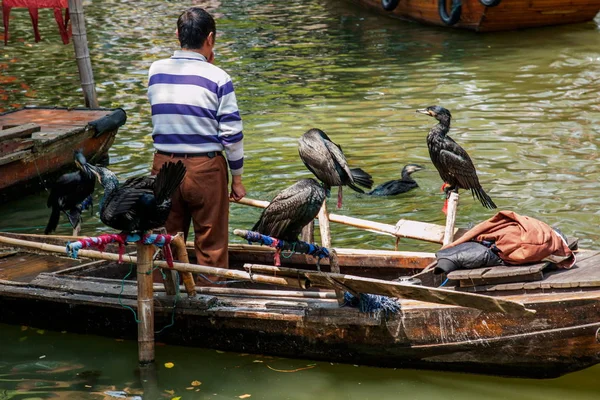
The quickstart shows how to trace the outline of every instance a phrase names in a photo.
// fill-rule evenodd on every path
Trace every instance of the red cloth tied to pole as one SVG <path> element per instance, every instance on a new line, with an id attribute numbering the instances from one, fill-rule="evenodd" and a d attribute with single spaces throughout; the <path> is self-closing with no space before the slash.
<path id="1" fill-rule="evenodd" d="M 68 44 L 70 35 L 68 28 L 69 17 L 68 6 L 68 0 L 2 0 L 3 19 L 4 29 L 4 43 L 6 46 L 8 42 L 9 20 L 9 16 L 11 8 L 28 8 L 34 31 L 35 41 L 39 42 L 41 39 L 38 28 L 38 10 L 41 8 L 49 8 L 53 9 L 56 22 L 57 22 L 61 38 L 64 44 Z M 65 13 L 63 18 L 61 9 L 65 9 Z"/>

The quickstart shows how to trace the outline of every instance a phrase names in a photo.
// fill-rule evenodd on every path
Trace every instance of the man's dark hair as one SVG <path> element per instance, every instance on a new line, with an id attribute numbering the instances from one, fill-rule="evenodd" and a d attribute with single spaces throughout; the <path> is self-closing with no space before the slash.
<path id="1" fill-rule="evenodd" d="M 181 47 L 191 49 L 200 49 L 211 32 L 216 36 L 216 26 L 213 17 L 203 9 L 199 7 L 192 7 L 183 12 L 178 19 L 177 23 L 178 35 Z"/>

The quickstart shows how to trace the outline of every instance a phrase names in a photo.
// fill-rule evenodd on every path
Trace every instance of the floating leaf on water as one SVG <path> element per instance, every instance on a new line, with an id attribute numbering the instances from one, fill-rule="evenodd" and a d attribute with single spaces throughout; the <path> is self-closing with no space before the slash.
<path id="1" fill-rule="evenodd" d="M 180 400 L 181 398 L 181 396 L 179 396 L 171 398 L 171 400 Z"/>
<path id="2" fill-rule="evenodd" d="M 165 368 L 169 368 L 169 369 L 174 367 L 174 363 L 170 362 L 167 362 L 164 364 Z"/>
<path id="3" fill-rule="evenodd" d="M 25 331 L 29 328 L 27 326 L 21 326 L 21 331 Z"/>
<path id="4" fill-rule="evenodd" d="M 216 350 L 217 353 L 221 354 L 226 353 L 224 351 Z"/>
<path id="5" fill-rule="evenodd" d="M 196 388 L 192 387 L 187 387 L 186 390 L 193 390 Z"/>
<path id="6" fill-rule="evenodd" d="M 26 336 L 24 337 L 19 338 L 19 341 L 22 342 L 26 340 L 27 340 L 28 337 Z"/>
<path id="7" fill-rule="evenodd" d="M 264 363 L 264 361 L 262 360 L 254 360 L 253 363 Z"/>
<path id="8" fill-rule="evenodd" d="M 195 380 L 191 382 L 191 385 L 194 386 L 199 386 L 203 383 L 199 382 L 201 381 Z"/>
<path id="9" fill-rule="evenodd" d="M 90 385 L 86 385 L 88 384 L 84 385 L 86 388 L 92 388 L 92 386 Z"/>
<path id="10" fill-rule="evenodd" d="M 36 332 L 41 335 L 42 335 L 46 332 L 42 329 L 38 329 Z"/>
<path id="11" fill-rule="evenodd" d="M 40 359 L 44 359 L 46 356 L 47 355 L 42 355 L 38 358 Z"/>
<path id="12" fill-rule="evenodd" d="M 237 397 L 241 398 L 239 399 L 243 399 L 251 397 L 251 395 L 249 394 L 244 394 Z"/>
<path id="13" fill-rule="evenodd" d="M 164 390 L 167 394 L 174 395 L 175 391 L 173 390 Z"/>

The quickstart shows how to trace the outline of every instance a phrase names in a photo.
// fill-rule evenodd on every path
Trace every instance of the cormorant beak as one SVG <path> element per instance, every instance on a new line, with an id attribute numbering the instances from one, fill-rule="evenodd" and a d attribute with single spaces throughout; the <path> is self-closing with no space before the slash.
<path id="1" fill-rule="evenodd" d="M 433 115 L 430 110 L 426 109 L 420 109 L 415 111 L 418 113 L 420 113 L 428 115 L 433 116 Z"/>
<path id="2" fill-rule="evenodd" d="M 88 173 L 95 175 L 97 179 L 100 184 L 102 183 L 101 175 L 96 167 L 88 163 L 87 162 L 84 166 L 84 170 Z"/>

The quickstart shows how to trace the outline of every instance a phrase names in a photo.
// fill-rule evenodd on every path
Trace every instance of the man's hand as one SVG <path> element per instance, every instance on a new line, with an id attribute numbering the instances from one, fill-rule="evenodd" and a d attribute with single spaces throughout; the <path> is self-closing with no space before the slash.
<path id="1" fill-rule="evenodd" d="M 241 175 L 236 175 L 232 176 L 232 182 L 231 187 L 230 198 L 234 200 L 234 201 L 238 201 L 242 199 L 246 195 L 246 191 L 244 185 L 243 186 Z"/>

